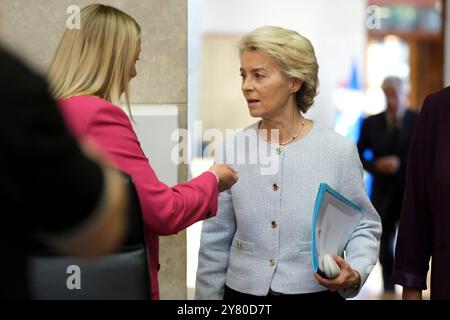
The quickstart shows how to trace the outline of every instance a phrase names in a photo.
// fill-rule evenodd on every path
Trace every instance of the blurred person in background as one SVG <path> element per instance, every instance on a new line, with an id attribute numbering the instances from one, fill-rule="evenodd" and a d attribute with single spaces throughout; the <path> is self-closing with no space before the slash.
<path id="1" fill-rule="evenodd" d="M 195 223 L 216 215 L 219 192 L 229 189 L 237 180 L 237 174 L 232 168 L 221 164 L 213 165 L 210 169 L 191 181 L 170 187 L 159 180 L 142 149 L 128 116 L 119 106 L 122 95 L 130 112 L 129 99 L 129 83 L 137 74 L 136 66 L 141 50 L 141 27 L 131 16 L 122 11 L 110 6 L 95 4 L 81 9 L 81 29 L 66 30 L 63 35 L 49 68 L 48 74 L 54 97 L 59 100 L 62 113 L 73 132 L 79 139 L 88 138 L 102 151 L 111 158 L 117 168 L 131 176 L 139 197 L 144 224 L 145 235 L 149 250 L 149 260 L 152 290 L 152 299 L 159 299 L 159 290 L 157 273 L 159 269 L 159 236 L 175 234 Z"/>
<path id="2" fill-rule="evenodd" d="M 422 291 L 427 289 L 427 276 L 431 256 L 431 277 L 430 298 L 438 300 L 450 300 L 450 182 L 450 87 L 441 91 L 428 96 L 425 101 L 411 142 L 408 164 L 405 194 L 401 216 L 395 253 L 395 261 L 393 279 L 395 283 L 403 286 L 403 299 L 422 299 Z"/>
<path id="3" fill-rule="evenodd" d="M 371 200 L 381 218 L 383 230 L 380 243 L 380 261 L 382 268 L 384 290 L 386 294 L 394 294 L 394 284 L 392 280 L 392 276 L 394 257 L 394 245 L 396 230 L 396 226 L 399 221 L 404 192 L 408 151 L 411 137 L 418 116 L 416 112 L 409 110 L 407 104 L 407 93 L 402 80 L 397 77 L 386 77 L 382 84 L 382 89 L 385 95 L 387 107 L 384 112 L 368 117 L 363 121 L 358 142 L 358 151 L 365 170 L 373 176 Z M 367 150 L 371 150 L 373 158 L 367 160 L 364 154 Z"/>
<path id="4" fill-rule="evenodd" d="M 93 257 L 110 252 L 120 244 L 125 234 L 127 222 L 125 215 L 127 200 L 125 185 L 121 174 L 110 166 L 86 141 L 81 149 L 66 127 L 56 104 L 49 93 L 46 82 L 11 55 L 0 49 L 0 69 L 2 73 L 0 80 L 0 112 L 3 122 L 0 128 L 0 142 L 1 146 L 0 165 L 1 170 L 0 201 L 2 205 L 2 217 L 0 237 L 2 259 L 0 266 L 2 281 L 0 288 L 0 299 L 30 299 L 29 283 L 27 273 L 28 259 L 36 246 L 45 245 L 64 253 L 82 257 Z"/>

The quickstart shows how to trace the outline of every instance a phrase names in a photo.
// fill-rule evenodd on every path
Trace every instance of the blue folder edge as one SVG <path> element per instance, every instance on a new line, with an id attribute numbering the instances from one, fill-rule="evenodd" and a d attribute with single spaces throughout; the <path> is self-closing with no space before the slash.
<path id="1" fill-rule="evenodd" d="M 327 192 L 336 198 L 363 214 L 363 210 L 358 206 L 348 199 L 343 196 L 332 188 L 326 183 L 321 183 L 319 187 L 314 208 L 312 227 L 312 244 L 311 248 L 313 268 L 314 272 L 318 272 L 318 266 L 319 266 L 317 253 L 316 246 L 316 242 L 315 229 L 320 209 L 325 193 Z"/>

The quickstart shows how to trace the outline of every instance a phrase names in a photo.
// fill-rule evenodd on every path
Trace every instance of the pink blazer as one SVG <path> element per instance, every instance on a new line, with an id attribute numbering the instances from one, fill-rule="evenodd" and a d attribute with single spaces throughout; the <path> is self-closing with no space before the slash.
<path id="1" fill-rule="evenodd" d="M 188 182 L 177 185 L 172 188 L 159 181 L 142 149 L 128 117 L 124 111 L 109 102 L 94 96 L 78 96 L 59 101 L 60 107 L 64 117 L 74 135 L 80 139 L 87 138 L 94 143 L 114 162 L 118 169 L 132 176 L 140 201 L 144 221 L 145 235 L 148 244 L 152 292 L 152 299 L 159 299 L 159 292 L 157 274 L 157 269 L 159 262 L 159 235 L 168 235 L 175 234 L 196 222 L 217 215 L 218 195 L 217 180 L 213 173 L 207 172 Z"/>

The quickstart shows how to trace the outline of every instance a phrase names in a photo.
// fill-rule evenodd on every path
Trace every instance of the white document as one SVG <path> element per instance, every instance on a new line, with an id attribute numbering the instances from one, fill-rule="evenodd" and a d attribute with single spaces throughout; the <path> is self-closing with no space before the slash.
<path id="1" fill-rule="evenodd" d="M 363 214 L 362 210 L 355 204 L 334 190 L 326 184 L 322 183 L 319 188 L 314 211 L 312 227 L 312 258 L 314 271 L 317 272 L 321 264 L 321 260 L 324 254 L 335 254 L 342 257 L 346 246 L 355 228 L 361 219 Z"/>

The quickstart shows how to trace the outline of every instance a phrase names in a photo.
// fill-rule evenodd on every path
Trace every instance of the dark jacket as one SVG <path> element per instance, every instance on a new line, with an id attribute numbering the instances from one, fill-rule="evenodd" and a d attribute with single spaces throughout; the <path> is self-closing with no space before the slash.
<path id="1" fill-rule="evenodd" d="M 408 166 L 405 195 L 399 229 L 393 278 L 394 282 L 403 286 L 422 289 L 426 289 L 426 279 L 430 257 L 432 255 L 431 288 L 431 299 L 450 299 L 450 155 L 450 88 L 447 88 L 426 98 L 411 144 Z"/>
<path id="2" fill-rule="evenodd" d="M 55 103 L 49 94 L 46 81 L 0 48 L 0 68 L 1 72 L 0 83 L 0 117 L 3 121 L 0 127 L 0 146 L 2 151 L 0 155 L 0 202 L 3 207 L 1 214 L 0 251 L 2 255 L 0 270 L 2 281 L 0 288 L 0 299 L 29 299 L 27 272 L 27 258 L 31 250 L 37 243 L 37 231 L 61 237 L 88 219 L 92 219 L 92 215 L 102 194 L 103 186 L 103 175 L 100 167 L 83 155 L 76 141 L 69 133 Z"/>
<path id="3" fill-rule="evenodd" d="M 398 208 L 395 213 L 398 219 L 402 199 L 406 173 L 406 167 L 409 144 L 418 115 L 414 112 L 407 110 L 404 115 L 401 121 L 401 125 L 398 130 L 390 129 L 387 121 L 386 112 L 371 116 L 364 120 L 362 126 L 360 136 L 358 143 L 358 149 L 364 168 L 373 175 L 373 180 L 371 200 L 373 204 L 379 213 L 382 219 L 392 211 L 391 208 Z M 387 175 L 376 172 L 374 163 L 379 157 L 395 155 L 400 159 L 401 163 L 399 171 L 393 175 Z M 373 158 L 369 161 L 363 156 L 364 152 L 369 149 L 373 152 Z M 392 203 L 396 201 L 399 201 L 398 207 Z"/>

